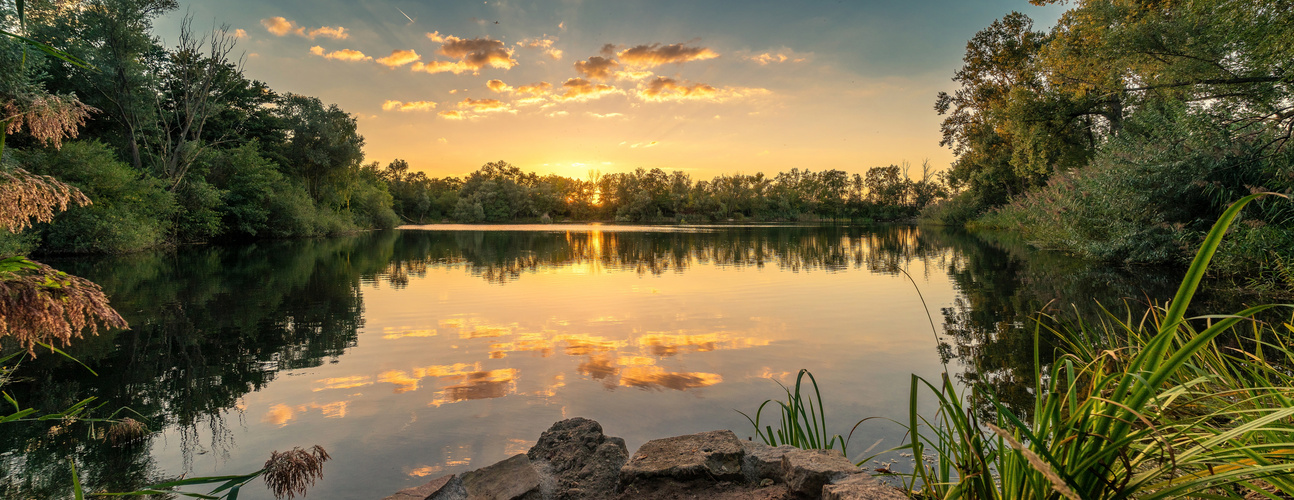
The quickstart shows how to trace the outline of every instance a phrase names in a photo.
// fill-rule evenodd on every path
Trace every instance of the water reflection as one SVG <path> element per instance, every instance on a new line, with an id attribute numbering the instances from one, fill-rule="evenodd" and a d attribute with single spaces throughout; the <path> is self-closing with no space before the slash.
<path id="1" fill-rule="evenodd" d="M 581 382 L 623 398 L 661 398 L 684 393 L 701 397 L 752 377 L 792 374 L 802 361 L 769 346 L 808 339 L 842 353 L 860 353 L 858 332 L 886 323 L 885 315 L 862 317 L 837 309 L 837 324 L 818 317 L 769 315 L 796 300 L 849 290 L 789 279 L 771 290 L 748 271 L 831 275 L 848 272 L 889 275 L 912 270 L 925 288 L 934 276 L 951 282 L 950 300 L 930 305 L 943 315 L 939 350 L 923 345 L 917 350 L 953 361 L 962 381 L 987 381 L 1013 406 L 1028 408 L 1033 346 L 1030 318 L 1041 304 L 1093 296 L 1109 303 L 1122 298 L 1167 298 L 1175 282 L 1172 273 L 1128 272 L 1075 262 L 1009 241 L 932 228 L 745 227 L 656 232 L 545 227 L 540 230 L 400 231 L 334 239 L 181 249 L 175 252 L 56 262 L 57 267 L 99 282 L 134 328 L 81 341 L 68 351 L 98 372 L 97 378 L 56 356 L 43 356 L 22 366 L 26 380 L 5 387 L 25 404 L 52 411 L 93 395 L 109 408 L 128 407 L 155 429 L 180 438 L 181 463 L 158 463 L 153 451 L 167 444 L 159 435 L 128 446 L 111 446 L 87 432 L 48 433 L 48 425 L 7 425 L 0 429 L 0 495 L 7 498 L 67 497 L 68 456 L 78 457 L 77 468 L 94 488 L 121 491 L 188 471 L 195 456 L 229 456 L 232 449 L 270 439 L 260 432 L 327 429 L 397 408 L 410 416 L 388 432 L 417 427 L 419 414 L 408 402 L 449 415 L 482 402 L 561 406 L 600 396 L 580 390 Z M 435 444 L 439 460 L 401 467 L 401 476 L 421 477 L 467 467 L 489 445 L 470 441 Z M 616 290 L 619 303 L 588 296 L 589 279 L 611 276 L 698 276 L 697 281 L 642 281 Z M 754 305 L 741 314 L 710 311 L 703 305 L 718 295 Z M 500 435 L 499 453 L 527 447 L 526 438 Z M 662 304 L 649 315 L 633 308 L 648 300 Z M 286 392 L 275 401 L 260 401 L 272 386 Z M 721 359 L 755 364 L 727 372 Z M 1092 302 L 1076 305 L 1082 315 L 1099 311 Z M 824 357 L 823 366 L 849 364 Z"/>

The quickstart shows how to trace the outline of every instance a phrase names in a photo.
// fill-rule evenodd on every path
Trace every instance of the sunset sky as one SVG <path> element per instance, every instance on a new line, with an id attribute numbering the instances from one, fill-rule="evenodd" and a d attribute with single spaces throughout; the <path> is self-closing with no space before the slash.
<path id="1" fill-rule="evenodd" d="M 1045 28 L 1059 15 L 1060 7 L 1033 7 L 1023 0 L 933 1 L 617 1 L 543 0 L 539 1 L 289 0 L 182 0 L 180 10 L 157 21 L 157 32 L 168 46 L 174 44 L 180 18 L 189 11 L 198 27 L 227 23 L 238 37 L 247 77 L 267 82 L 274 90 L 316 96 L 357 116 L 369 162 L 401 158 L 431 176 L 463 175 L 490 161 L 505 160 L 526 170 L 585 178 L 591 169 L 610 174 L 640 167 L 687 171 L 697 180 L 721 173 L 773 173 L 793 168 L 861 172 L 870 167 L 929 159 L 938 170 L 950 164 L 952 153 L 938 145 L 940 117 L 931 110 L 937 91 L 954 89 L 951 79 L 971 35 L 1012 10 L 1024 12 Z"/>

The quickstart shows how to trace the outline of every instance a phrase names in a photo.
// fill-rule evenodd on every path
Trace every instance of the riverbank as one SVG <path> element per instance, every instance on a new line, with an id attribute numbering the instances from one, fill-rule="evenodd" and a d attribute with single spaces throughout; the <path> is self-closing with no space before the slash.
<path id="1" fill-rule="evenodd" d="M 803 450 L 788 446 L 772 447 L 759 442 L 739 440 L 732 431 L 720 430 L 648 441 L 630 457 L 622 438 L 605 436 L 599 422 L 579 417 L 555 422 L 528 451 L 481 469 L 439 477 L 419 486 L 402 490 L 382 500 L 569 499 L 766 499 L 895 500 L 907 498 L 897 489 L 877 482 L 838 452 L 821 450 Z"/>

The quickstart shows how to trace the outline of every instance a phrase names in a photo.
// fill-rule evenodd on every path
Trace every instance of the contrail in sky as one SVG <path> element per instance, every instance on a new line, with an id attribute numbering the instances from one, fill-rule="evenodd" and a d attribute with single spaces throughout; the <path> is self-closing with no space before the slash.
<path id="1" fill-rule="evenodd" d="M 415 21 L 414 19 L 409 16 L 400 9 L 397 6 L 397 10 L 408 19 L 410 24 L 414 23 Z"/>

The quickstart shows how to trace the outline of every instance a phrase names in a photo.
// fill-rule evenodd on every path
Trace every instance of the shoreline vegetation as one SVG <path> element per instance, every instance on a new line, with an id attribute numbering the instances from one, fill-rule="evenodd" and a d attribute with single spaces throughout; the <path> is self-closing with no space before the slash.
<path id="1" fill-rule="evenodd" d="M 166 47 L 151 33 L 154 20 L 179 6 L 177 1 L 127 2 L 103 0 L 91 8 L 66 8 L 59 2 L 0 2 L 0 196 L 0 285 L 9 300 L 0 335 L 56 352 L 88 327 L 126 327 L 97 285 L 19 257 L 29 253 L 118 253 L 193 243 L 326 236 L 432 220 L 485 223 L 595 219 L 637 223 L 734 221 L 891 220 L 919 217 L 921 222 L 1011 231 L 1035 246 L 1085 258 L 1130 265 L 1163 264 L 1187 268 L 1178 294 L 1167 305 L 1090 324 L 1039 319 L 1034 340 L 1033 407 L 1027 411 L 1002 404 L 989 386 L 912 378 L 908 446 L 916 470 L 900 476 L 913 498 L 1236 498 L 1293 496 L 1294 381 L 1289 372 L 1291 327 L 1256 320 L 1258 314 L 1291 306 L 1259 305 L 1231 315 L 1184 316 L 1203 280 L 1225 278 L 1254 291 L 1294 291 L 1294 207 L 1285 196 L 1294 193 L 1294 24 L 1289 6 L 1279 1 L 1124 2 L 1079 0 L 1047 31 L 1036 31 L 1027 15 L 1011 12 L 972 37 L 953 79 L 960 87 L 936 98 L 943 140 L 957 158 L 947 172 L 923 163 L 918 179 L 907 164 L 872 168 L 863 175 L 832 169 L 722 175 L 706 181 L 657 168 L 591 175 L 585 180 L 527 172 L 499 160 L 463 177 L 430 178 L 400 160 L 366 163 L 355 117 L 317 98 L 272 90 L 263 82 L 245 78 L 228 27 L 195 34 L 186 17 L 176 47 Z M 789 421 L 777 439 L 813 447 L 848 441 L 827 433 L 821 395 L 797 408 L 798 390 L 782 408 Z M 131 418 L 90 418 L 92 397 L 41 417 L 5 395 L 15 410 L 0 422 L 56 421 L 140 427 Z M 293 495 L 321 474 L 326 451 L 291 450 L 284 460 L 304 463 L 274 493 Z M 237 479 L 190 478 L 170 486 L 220 480 L 236 496 L 238 482 L 275 469 L 268 468 Z M 928 389 L 940 401 L 934 414 L 920 411 L 917 394 Z M 1062 342 L 1061 356 L 1043 363 L 1043 336 Z M 80 476 L 71 460 L 70 482 L 80 498 Z M 0 383 L 10 382 L 12 366 L 2 367 Z M 820 426 L 803 433 L 795 419 Z"/>

